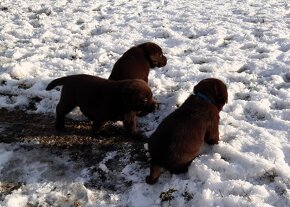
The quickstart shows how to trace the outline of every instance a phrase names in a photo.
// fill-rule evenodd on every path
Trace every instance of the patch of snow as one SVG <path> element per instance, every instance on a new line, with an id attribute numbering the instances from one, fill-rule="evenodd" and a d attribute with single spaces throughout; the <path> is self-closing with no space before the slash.
<path id="1" fill-rule="evenodd" d="M 85 169 L 71 169 L 67 160 L 63 161 L 55 156 L 50 160 L 24 150 L 20 153 L 10 145 L 0 144 L 0 170 L 16 167 L 9 177 L 0 174 L 2 186 L 9 179 L 27 184 L 3 196 L 0 205 L 9 206 L 41 205 L 46 206 L 112 206 L 116 205 L 135 206 L 290 206 L 290 157 L 290 72 L 290 23 L 289 14 L 290 4 L 286 1 L 271 0 L 267 1 L 194 0 L 128 1 L 123 0 L 94 2 L 82 0 L 58 0 L 44 1 L 2 0 L 0 4 L 0 108 L 30 110 L 32 104 L 36 113 L 54 113 L 60 94 L 60 90 L 45 91 L 48 82 L 62 76 L 84 73 L 107 78 L 116 60 L 128 49 L 134 45 L 147 41 L 152 41 L 160 45 L 168 59 L 168 63 L 164 68 L 150 70 L 149 84 L 159 104 L 159 110 L 137 120 L 145 135 L 150 136 L 164 117 L 176 109 L 192 92 L 195 85 L 204 78 L 213 77 L 223 80 L 228 85 L 229 101 L 221 113 L 220 131 L 221 139 L 220 143 L 213 147 L 207 147 L 201 155 L 192 162 L 188 173 L 180 175 L 171 175 L 167 172 L 162 173 L 159 182 L 153 186 L 145 185 L 145 177 L 149 172 L 149 168 L 144 168 L 137 163 L 131 163 L 118 172 L 127 181 L 132 183 L 128 190 L 121 193 L 114 193 L 101 189 L 86 187 L 83 182 L 83 176 L 87 176 Z M 108 160 L 116 159 L 116 154 L 108 154 L 101 163 L 94 163 L 104 173 L 108 173 Z M 76 109 L 70 116 L 76 119 L 81 117 L 80 112 Z M 160 194 L 169 196 L 170 200 L 162 201 Z M 66 169 L 70 169 L 75 173 L 67 173 Z"/>

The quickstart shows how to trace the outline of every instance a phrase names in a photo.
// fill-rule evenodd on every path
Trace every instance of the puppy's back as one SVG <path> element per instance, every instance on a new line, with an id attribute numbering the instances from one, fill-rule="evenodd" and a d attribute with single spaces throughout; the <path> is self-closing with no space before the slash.
<path id="1" fill-rule="evenodd" d="M 142 79 L 146 81 L 147 83 L 147 77 L 149 73 L 149 64 L 147 63 L 145 55 L 142 49 L 138 47 L 132 47 L 121 56 L 117 61 L 113 67 L 112 71 L 109 77 L 110 80 L 114 80 L 135 79 Z"/>
<path id="2" fill-rule="evenodd" d="M 85 84 L 92 84 L 102 82 L 106 82 L 106 80 L 98 77 L 84 74 L 80 74 L 82 75 L 73 75 L 59 78 L 54 80 L 49 83 L 46 89 L 46 90 L 50 90 L 57 86 L 64 85 L 74 85 L 79 86 Z"/>
<path id="3" fill-rule="evenodd" d="M 204 142 L 204 137 L 212 114 L 216 114 L 217 110 L 214 106 L 210 108 L 208 104 L 200 103 L 198 98 L 191 96 L 181 106 L 165 118 L 160 124 L 156 130 L 149 139 L 149 151 L 153 162 L 165 167 L 173 173 L 180 173 L 186 171 L 188 163 L 199 154 L 200 147 Z"/>

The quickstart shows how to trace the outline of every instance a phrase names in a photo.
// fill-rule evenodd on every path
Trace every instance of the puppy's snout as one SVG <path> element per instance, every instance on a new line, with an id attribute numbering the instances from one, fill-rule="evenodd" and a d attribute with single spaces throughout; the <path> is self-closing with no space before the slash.
<path id="1" fill-rule="evenodd" d="M 153 99 L 149 101 L 148 100 L 147 105 L 146 103 L 144 107 L 146 112 L 152 112 L 156 110 L 158 106 L 158 103 Z"/>
<path id="2" fill-rule="evenodd" d="M 158 109 L 159 104 L 154 100 L 152 100 L 151 104 L 154 109 L 154 110 Z"/>
<path id="3" fill-rule="evenodd" d="M 163 54 L 159 62 L 158 67 L 164 67 L 167 63 L 167 59 Z"/>
<path id="4" fill-rule="evenodd" d="M 161 103 L 156 102 L 156 110 L 158 110 L 160 106 Z"/>

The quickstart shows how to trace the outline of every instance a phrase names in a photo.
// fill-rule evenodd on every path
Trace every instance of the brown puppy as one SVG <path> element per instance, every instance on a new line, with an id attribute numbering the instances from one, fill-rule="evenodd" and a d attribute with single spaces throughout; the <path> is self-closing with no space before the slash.
<path id="1" fill-rule="evenodd" d="M 151 42 L 148 42 L 135 46 L 131 48 L 122 55 L 120 59 L 118 59 L 113 68 L 109 78 L 111 80 L 137 79 L 142 79 L 148 83 L 148 77 L 150 68 L 160 67 L 164 67 L 167 63 L 167 58 L 163 54 L 162 49 L 156 44 Z M 130 128 L 127 123 L 135 122 L 136 118 L 136 113 L 131 111 L 130 113 L 126 114 L 124 124 Z M 144 115 L 147 113 L 140 113 L 139 111 L 138 115 Z"/>
<path id="2" fill-rule="evenodd" d="M 78 106 L 83 114 L 91 120 L 93 121 L 93 128 L 95 133 L 99 132 L 107 121 L 115 121 L 124 119 L 124 115 L 131 111 L 139 111 L 152 112 L 156 107 L 156 102 L 152 97 L 152 93 L 146 82 L 138 79 L 118 81 L 107 80 L 102 78 L 83 74 L 81 75 L 73 75 L 56 79 L 49 83 L 46 90 L 50 90 L 59 85 L 63 85 L 60 100 L 56 108 L 56 119 L 55 126 L 57 131 L 63 130 L 65 126 L 65 116 L 77 106 Z M 126 126 L 130 129 L 132 134 L 136 134 L 136 124 L 134 119 L 130 123 L 126 123 Z"/>
<path id="3" fill-rule="evenodd" d="M 148 77 L 150 68 L 160 67 L 164 67 L 167 63 L 167 58 L 163 54 L 162 50 L 157 44 L 150 42 L 144 43 L 131 48 L 123 54 L 123 55 L 115 64 L 109 77 L 109 79 L 113 80 L 134 79 L 141 79 L 148 82 Z"/>
<path id="4" fill-rule="evenodd" d="M 149 139 L 149 152 L 151 157 L 150 168 L 150 175 L 146 177 L 146 182 L 149 184 L 153 184 L 157 182 L 160 175 L 160 166 L 176 174 L 186 172 L 192 160 L 199 155 L 199 152 L 204 142 L 211 144 L 217 144 L 219 140 L 219 132 L 218 128 L 219 122 L 219 113 L 226 102 L 227 104 L 228 97 L 226 85 L 222 81 L 212 78 L 205 79 L 198 83 L 194 88 L 195 95 L 190 95 L 182 105 L 162 121 L 156 130 Z"/>

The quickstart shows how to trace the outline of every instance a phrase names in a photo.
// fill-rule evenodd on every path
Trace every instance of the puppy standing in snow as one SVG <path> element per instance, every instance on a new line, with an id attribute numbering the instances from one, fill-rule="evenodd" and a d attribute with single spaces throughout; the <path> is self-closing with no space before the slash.
<path id="1" fill-rule="evenodd" d="M 124 120 L 124 115 L 131 111 L 137 111 L 152 112 L 156 107 L 156 103 L 152 96 L 152 92 L 145 81 L 137 79 L 118 81 L 114 81 L 83 74 L 81 75 L 73 75 L 56 79 L 49 83 L 46 90 L 50 90 L 57 86 L 62 85 L 62 88 L 60 100 L 56 108 L 56 119 L 55 126 L 57 131 L 63 130 L 65 126 L 65 116 L 77 106 L 78 106 L 83 114 L 88 118 L 93 121 L 93 129 L 95 133 L 100 132 L 107 121 L 111 121 Z M 132 135 L 136 133 L 136 127 L 134 122 L 129 123 Z"/>
<path id="2" fill-rule="evenodd" d="M 211 145 L 219 143 L 219 132 L 218 128 L 219 122 L 219 114 L 228 99 L 227 87 L 222 81 L 212 78 L 201 80 L 194 88 L 194 95 L 190 95 L 182 105 L 162 121 L 156 130 L 149 139 L 149 151 L 151 159 L 150 164 L 150 175 L 146 177 L 146 182 L 149 184 L 153 184 L 157 182 L 160 175 L 160 168 L 162 167 L 176 174 L 186 172 L 192 160 L 199 155 L 200 149 L 205 142 Z"/>
<path id="3" fill-rule="evenodd" d="M 167 58 L 163 54 L 161 47 L 154 43 L 150 42 L 147 42 L 142 44 L 135 46 L 131 48 L 127 51 L 120 57 L 115 64 L 109 77 L 110 80 L 138 79 L 142 79 L 148 83 L 148 77 L 150 68 L 160 67 L 164 67 L 167 63 Z M 124 122 L 124 126 L 132 131 L 134 130 L 129 128 L 133 125 L 127 123 L 132 123 L 132 122 L 136 123 L 136 113 L 132 111 L 130 113 L 126 114 Z M 147 113 L 142 113 L 145 114 Z"/>
<path id="4" fill-rule="evenodd" d="M 141 79 L 148 82 L 148 77 L 150 68 L 160 67 L 164 67 L 167 63 L 167 58 L 163 54 L 161 47 L 154 43 L 150 42 L 148 42 L 135 46 L 126 51 L 117 61 L 113 67 L 112 71 L 108 79 L 114 80 L 135 79 Z"/>

